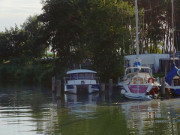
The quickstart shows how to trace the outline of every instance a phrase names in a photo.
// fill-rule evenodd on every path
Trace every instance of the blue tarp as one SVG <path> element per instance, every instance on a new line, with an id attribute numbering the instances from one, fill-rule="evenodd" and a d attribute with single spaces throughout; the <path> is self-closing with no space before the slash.
<path id="1" fill-rule="evenodd" d="M 174 93 L 177 95 L 180 95 L 180 89 L 174 89 Z"/>
<path id="2" fill-rule="evenodd" d="M 173 66 L 170 72 L 166 75 L 165 79 L 168 84 L 171 85 L 171 83 L 173 79 L 177 74 L 178 69 L 175 65 L 174 63 Z"/>

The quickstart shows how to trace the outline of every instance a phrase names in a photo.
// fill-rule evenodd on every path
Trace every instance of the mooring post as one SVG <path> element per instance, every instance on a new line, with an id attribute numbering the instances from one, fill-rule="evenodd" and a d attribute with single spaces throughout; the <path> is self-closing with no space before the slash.
<path id="1" fill-rule="evenodd" d="M 57 108 L 60 109 L 61 107 L 61 100 L 59 99 L 57 99 Z"/>
<path id="2" fill-rule="evenodd" d="M 165 77 L 167 73 L 167 65 L 165 65 Z"/>
<path id="3" fill-rule="evenodd" d="M 105 93 L 101 93 L 100 98 L 101 96 L 101 102 L 105 102 Z"/>
<path id="4" fill-rule="evenodd" d="M 105 91 L 105 83 L 101 83 L 100 86 L 100 91 L 103 92 Z"/>
<path id="5" fill-rule="evenodd" d="M 108 91 L 109 99 L 110 103 L 111 102 L 111 98 L 113 85 L 113 80 L 111 79 L 109 79 L 109 93 Z"/>
<path id="6" fill-rule="evenodd" d="M 109 90 L 112 90 L 113 84 L 113 80 L 111 79 L 109 79 Z"/>
<path id="7" fill-rule="evenodd" d="M 57 99 L 61 99 L 61 80 L 57 80 L 56 84 L 57 92 Z"/>
<path id="8" fill-rule="evenodd" d="M 118 78 L 118 82 L 119 84 L 121 80 L 119 76 Z"/>
<path id="9" fill-rule="evenodd" d="M 162 83 L 161 88 L 161 95 L 164 97 L 166 93 L 165 92 L 165 77 L 162 77 L 161 80 L 161 85 Z"/>
<path id="10" fill-rule="evenodd" d="M 55 76 L 53 76 L 52 79 L 52 92 L 55 92 L 56 88 L 55 89 L 56 83 Z"/>

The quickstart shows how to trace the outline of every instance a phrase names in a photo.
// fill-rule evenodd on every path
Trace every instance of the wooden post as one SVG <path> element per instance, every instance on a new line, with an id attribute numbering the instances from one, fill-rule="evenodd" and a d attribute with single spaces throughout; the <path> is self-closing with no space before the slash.
<path id="1" fill-rule="evenodd" d="M 167 64 L 165 64 L 165 77 L 167 73 Z"/>
<path id="2" fill-rule="evenodd" d="M 60 109 L 61 107 L 61 100 L 59 99 L 57 99 L 57 108 Z"/>
<path id="3" fill-rule="evenodd" d="M 119 76 L 118 78 L 118 82 L 119 84 L 121 80 Z"/>
<path id="4" fill-rule="evenodd" d="M 99 96 L 101 97 L 101 102 L 105 102 L 105 93 L 103 93 Z"/>
<path id="5" fill-rule="evenodd" d="M 162 77 L 161 80 L 161 95 L 164 96 L 165 96 L 165 77 Z"/>
<path id="6" fill-rule="evenodd" d="M 113 80 L 111 79 L 109 79 L 109 90 L 112 90 L 113 84 Z"/>
<path id="7" fill-rule="evenodd" d="M 56 83 L 55 78 L 55 76 L 53 76 L 52 79 L 52 92 L 55 92 L 56 88 L 55 89 L 56 84 L 55 81 Z"/>
<path id="8" fill-rule="evenodd" d="M 109 102 L 111 102 L 111 98 L 113 85 L 113 80 L 111 79 L 109 79 L 109 89 L 108 94 L 109 98 Z"/>
<path id="9" fill-rule="evenodd" d="M 105 83 L 101 83 L 100 86 L 100 91 L 103 92 L 105 91 Z"/>
<path id="10" fill-rule="evenodd" d="M 57 89 L 57 99 L 61 99 L 61 81 L 59 80 L 57 80 L 57 84 L 56 82 L 57 86 L 56 87 Z"/>

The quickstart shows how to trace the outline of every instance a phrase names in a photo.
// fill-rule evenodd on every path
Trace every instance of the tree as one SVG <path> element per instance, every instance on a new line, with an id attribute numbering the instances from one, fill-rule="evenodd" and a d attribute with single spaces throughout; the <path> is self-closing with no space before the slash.
<path id="1" fill-rule="evenodd" d="M 26 35 L 24 43 L 25 44 L 21 47 L 23 48 L 21 53 L 23 54 L 21 55 L 31 58 L 40 58 L 44 55 L 45 51 L 45 49 L 49 46 L 46 40 L 48 40 L 47 39 L 44 33 L 44 28 L 43 24 L 38 21 L 37 19 L 37 15 L 33 16 L 30 16 L 24 23 L 21 27 L 22 27 L 22 32 Z"/>
<path id="2" fill-rule="evenodd" d="M 127 2 L 119 1 L 112 1 L 108 0 L 104 1 L 100 0 L 52 0 L 46 0 L 43 7 L 44 13 L 39 16 L 39 20 L 45 25 L 46 31 L 48 33 L 50 42 L 52 46 L 52 49 L 56 51 L 59 59 L 61 63 L 67 67 L 72 67 L 73 64 L 78 63 L 82 63 L 86 59 L 90 59 L 93 65 L 94 69 L 100 73 L 106 81 L 108 76 L 113 78 L 120 73 L 120 64 L 122 64 L 122 55 L 129 53 L 130 36 L 129 29 L 130 24 L 128 22 L 129 18 L 133 13 L 133 7 L 129 6 Z"/>
<path id="3" fill-rule="evenodd" d="M 105 3 L 102 1 L 92 1 L 94 2 L 90 10 L 87 15 L 87 23 L 86 30 L 88 41 L 87 39 L 88 43 L 89 50 L 91 50 L 92 55 L 91 59 L 92 59 L 94 63 L 94 67 L 100 74 L 102 81 L 106 81 L 110 78 L 117 79 L 117 75 L 121 75 L 119 74 L 122 73 L 123 58 L 123 55 L 131 53 L 130 52 L 130 44 L 131 46 L 130 35 L 129 26 L 131 26 L 129 19 L 133 14 L 134 13 L 134 9 L 126 2 L 121 1 L 117 2 L 107 1 Z"/>

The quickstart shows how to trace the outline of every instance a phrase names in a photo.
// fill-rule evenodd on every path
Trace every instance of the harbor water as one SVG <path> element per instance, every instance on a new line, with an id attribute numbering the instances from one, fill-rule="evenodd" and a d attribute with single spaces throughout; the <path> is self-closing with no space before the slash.
<path id="1" fill-rule="evenodd" d="M 0 88 L 0 134 L 5 135 L 40 135 L 38 134 L 46 135 L 153 135 L 176 135 L 180 134 L 180 98 L 164 99 L 157 99 L 150 101 L 130 101 L 123 98 L 120 94 L 119 90 L 113 90 L 111 94 L 106 93 L 102 94 L 97 93 L 88 95 L 86 94 L 79 95 L 65 94 L 61 97 L 61 100 L 57 100 L 56 96 L 52 93 L 50 89 L 46 89 L 41 87 L 14 86 L 8 87 L 5 86 Z"/>

